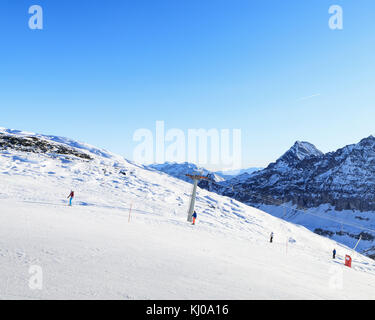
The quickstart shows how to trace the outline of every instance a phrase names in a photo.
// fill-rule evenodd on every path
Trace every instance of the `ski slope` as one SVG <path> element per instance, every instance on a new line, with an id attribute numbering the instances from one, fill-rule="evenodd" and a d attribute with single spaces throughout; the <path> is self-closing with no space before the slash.
<path id="1" fill-rule="evenodd" d="M 88 161 L 67 155 L 43 154 L 0 149 L 0 299 L 371 299 L 375 298 L 375 261 L 351 251 L 349 248 L 317 235 L 300 226 L 289 223 L 231 199 L 199 189 L 196 205 L 199 220 L 195 226 L 188 224 L 186 220 L 192 185 L 162 173 L 145 169 L 108 152 L 68 139 L 0 129 L 1 133 L 20 137 L 37 136 L 52 143 L 65 144 L 89 154 L 94 160 Z M 42 289 L 30 289 L 29 282 L 33 275 L 29 273 L 31 266 L 39 266 L 42 271 Z M 346 253 L 352 254 L 354 264 L 351 269 L 342 265 Z M 72 207 L 67 206 L 67 196 L 72 188 L 76 195 Z M 271 230 L 275 233 L 274 243 L 268 243 Z M 337 260 L 331 258 L 333 247 L 337 250 Z"/>

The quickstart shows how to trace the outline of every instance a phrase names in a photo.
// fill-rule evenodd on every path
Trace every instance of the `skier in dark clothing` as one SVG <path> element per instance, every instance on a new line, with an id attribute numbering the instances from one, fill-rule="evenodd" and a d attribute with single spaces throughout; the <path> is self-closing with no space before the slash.
<path id="1" fill-rule="evenodd" d="M 195 225 L 195 220 L 196 222 L 197 214 L 195 210 L 192 216 L 193 218 L 193 223 L 191 224 Z"/>
<path id="2" fill-rule="evenodd" d="M 335 259 L 336 253 L 336 249 L 334 249 L 333 252 L 333 259 Z"/>
<path id="3" fill-rule="evenodd" d="M 72 201 L 74 197 L 74 192 L 73 189 L 67 198 L 69 199 L 69 206 L 72 206 Z"/>
<path id="4" fill-rule="evenodd" d="M 270 243 L 274 242 L 273 241 L 274 234 L 275 233 L 271 232 L 270 237 Z"/>

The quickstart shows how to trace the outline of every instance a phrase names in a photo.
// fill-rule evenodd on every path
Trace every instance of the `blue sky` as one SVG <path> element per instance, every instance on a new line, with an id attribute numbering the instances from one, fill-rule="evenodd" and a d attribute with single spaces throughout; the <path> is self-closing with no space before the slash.
<path id="1" fill-rule="evenodd" d="M 0 94 L 1 126 L 69 137 L 103 147 L 131 159 L 135 143 L 132 138 L 134 131 L 140 128 L 155 129 L 155 120 L 164 120 L 167 128 L 178 128 L 185 131 L 190 128 L 242 129 L 243 166 L 263 166 L 276 159 L 297 140 L 307 140 L 326 153 L 375 133 L 375 63 L 374 58 L 375 2 L 371 0 L 306 0 L 302 1 L 200 0 L 108 0 L 104 1 L 40 0 L 27 1 L 2 0 L 0 24 Z M 44 30 L 38 31 L 28 29 L 28 8 L 35 4 L 42 5 L 44 12 Z M 344 30 L 331 30 L 328 26 L 328 8 L 334 4 L 341 5 L 344 11 Z"/>

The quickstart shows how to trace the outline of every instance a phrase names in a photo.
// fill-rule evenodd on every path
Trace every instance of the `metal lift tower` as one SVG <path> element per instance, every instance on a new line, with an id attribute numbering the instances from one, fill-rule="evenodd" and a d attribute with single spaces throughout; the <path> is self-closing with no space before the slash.
<path id="1" fill-rule="evenodd" d="M 196 195 L 197 186 L 199 181 L 202 180 L 210 180 L 208 177 L 197 175 L 186 174 L 186 176 L 190 177 L 193 181 L 193 190 L 191 198 L 190 206 L 189 208 L 187 221 L 190 222 L 192 222 L 193 221 L 192 216 L 194 211 Z"/>

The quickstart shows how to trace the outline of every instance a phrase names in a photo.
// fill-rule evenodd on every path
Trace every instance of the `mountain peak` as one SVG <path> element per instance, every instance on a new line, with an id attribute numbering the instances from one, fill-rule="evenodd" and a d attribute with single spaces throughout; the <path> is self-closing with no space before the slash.
<path id="1" fill-rule="evenodd" d="M 323 153 L 319 150 L 312 144 L 308 142 L 304 141 L 296 141 L 292 147 L 281 157 L 278 159 L 285 162 L 290 163 L 294 163 L 300 161 L 304 159 L 312 156 L 317 157 L 323 155 Z"/>
<path id="2" fill-rule="evenodd" d="M 375 137 L 372 135 L 369 136 L 369 137 L 362 139 L 359 143 L 360 146 L 373 146 L 375 143 Z"/>

